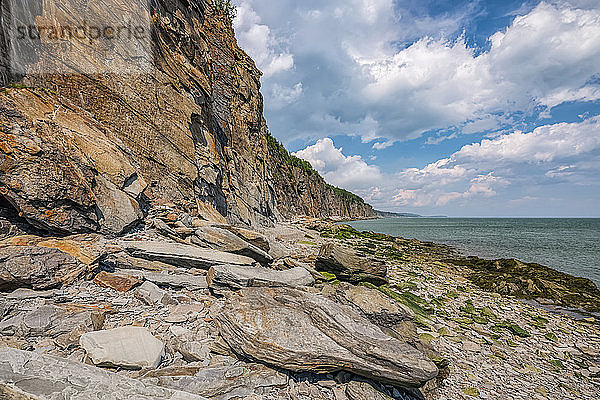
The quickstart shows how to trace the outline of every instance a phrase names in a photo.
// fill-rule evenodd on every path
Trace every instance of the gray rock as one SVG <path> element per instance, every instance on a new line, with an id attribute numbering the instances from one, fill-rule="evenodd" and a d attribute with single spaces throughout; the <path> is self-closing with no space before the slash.
<path id="1" fill-rule="evenodd" d="M 273 261 L 272 257 L 266 252 L 241 238 L 228 230 L 212 226 L 207 226 L 196 229 L 196 237 L 198 238 L 208 246 L 216 250 L 247 256 L 262 264 L 268 264 Z"/>
<path id="2" fill-rule="evenodd" d="M 148 305 L 158 305 L 175 304 L 176 302 L 171 298 L 167 292 L 161 289 L 156 285 L 150 281 L 146 281 L 134 291 L 134 296 L 136 297 Z"/>
<path id="3" fill-rule="evenodd" d="M 439 370 L 423 353 L 406 343 L 386 335 L 376 326 L 347 306 L 340 305 L 322 296 L 288 288 L 248 288 L 228 296 L 224 306 L 215 316 L 221 336 L 237 354 L 282 368 L 294 371 L 327 372 L 343 370 L 375 380 L 403 387 L 418 387 L 437 376 Z"/>
<path id="4" fill-rule="evenodd" d="M 50 298 L 54 296 L 55 292 L 54 290 L 41 291 L 37 291 L 25 288 L 19 288 L 8 294 L 6 298 L 10 300 L 24 300 L 38 298 Z"/>
<path id="5" fill-rule="evenodd" d="M 162 287 L 166 287 L 174 289 L 187 289 L 192 291 L 204 289 L 208 288 L 205 276 L 199 276 L 190 274 L 170 273 L 165 272 L 159 273 L 155 272 L 130 270 L 117 270 L 117 272 L 124 273 L 137 277 L 142 278 Z"/>
<path id="6" fill-rule="evenodd" d="M 396 302 L 376 289 L 372 289 L 364 286 L 356 286 L 344 283 L 337 286 L 330 286 L 336 291 L 331 295 L 337 301 L 351 305 L 358 310 L 372 322 L 381 327 L 391 328 L 404 321 L 410 321 L 414 320 L 414 312 L 408 307 L 403 304 Z"/>
<path id="7" fill-rule="evenodd" d="M 201 396 L 156 386 L 77 362 L 9 348 L 0 348 L 0 399 L 28 399 L 45 400 L 58 399 L 81 400 L 96 399 L 117 400 L 158 399 L 183 400 L 204 400 Z"/>
<path id="8" fill-rule="evenodd" d="M 255 231 L 239 227 L 228 225 L 219 225 L 218 227 L 229 231 L 236 235 L 245 241 L 251 244 L 268 253 L 270 250 L 270 242 L 266 237 Z"/>
<path id="9" fill-rule="evenodd" d="M 192 376 L 167 375 L 158 377 L 158 384 L 173 389 L 183 390 L 210 398 L 214 400 L 227 400 L 235 398 L 245 398 L 252 395 L 258 390 L 285 387 L 288 382 L 288 376 L 260 364 L 247 364 L 239 362 L 233 365 L 202 368 Z M 156 375 L 161 375 L 158 370 Z"/>
<path id="10" fill-rule="evenodd" d="M 317 271 L 333 273 L 341 280 L 353 283 L 368 282 L 377 285 L 382 285 L 387 283 L 386 276 L 387 272 L 387 268 L 384 262 L 379 260 L 368 258 L 359 254 L 354 250 L 332 243 L 327 243 L 322 246 L 315 264 Z"/>
<path id="11" fill-rule="evenodd" d="M 119 235 L 133 226 L 143 218 L 143 214 L 137 201 L 125 192 L 121 190 L 113 183 L 101 175 L 95 177 L 96 185 L 94 188 L 94 193 L 100 213 L 100 217 L 101 232 L 112 235 Z"/>
<path id="12" fill-rule="evenodd" d="M 164 351 L 164 344 L 153 336 L 145 327 L 126 326 L 113 329 L 86 333 L 80 337 L 80 344 L 95 365 L 102 366 L 112 366 L 135 369 L 142 368 L 155 368 L 160 364 Z"/>
<path id="13" fill-rule="evenodd" d="M 59 287 L 65 283 L 69 283 L 84 273 L 87 269 L 78 259 L 69 254 L 55 248 L 28 246 L 8 246 L 0 248 L 0 291 L 13 290 L 19 288 L 31 288 L 37 290 L 44 290 Z"/>
<path id="14" fill-rule="evenodd" d="M 135 257 L 141 258 L 153 261 L 160 261 L 177 266 L 191 268 L 200 268 L 207 269 L 214 265 L 228 264 L 235 265 L 254 265 L 255 261 L 247 257 L 215 250 L 203 249 L 196 246 L 174 243 L 154 241 L 125 241 L 121 244 L 129 253 Z"/>
<path id="15" fill-rule="evenodd" d="M 245 267 L 225 265 L 211 267 L 208 272 L 206 278 L 209 287 L 215 290 L 232 289 L 236 290 L 246 287 L 278 287 L 287 286 L 292 287 L 313 285 L 315 281 L 311 275 L 306 269 L 298 267 L 283 271 L 278 271 L 260 267 Z"/>
<path id="16" fill-rule="evenodd" d="M 349 400 L 392 400 L 392 398 L 377 390 L 370 384 L 366 382 L 352 381 L 346 385 L 346 395 Z"/>

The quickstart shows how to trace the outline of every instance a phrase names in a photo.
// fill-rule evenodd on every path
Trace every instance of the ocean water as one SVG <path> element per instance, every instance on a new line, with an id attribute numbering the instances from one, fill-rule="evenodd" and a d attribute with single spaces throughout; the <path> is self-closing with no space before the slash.
<path id="1" fill-rule="evenodd" d="M 527 262 L 533 262 L 548 266 L 563 272 L 593 280 L 600 288 L 600 218 L 387 218 L 385 219 L 349 222 L 348 224 L 361 231 L 373 231 L 402 237 L 447 244 L 456 248 L 466 255 L 472 255 L 484 258 L 514 258 Z"/>

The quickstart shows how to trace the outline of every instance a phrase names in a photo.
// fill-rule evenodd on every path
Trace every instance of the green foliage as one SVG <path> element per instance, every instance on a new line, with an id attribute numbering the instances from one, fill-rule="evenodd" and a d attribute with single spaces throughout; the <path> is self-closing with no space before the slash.
<path id="1" fill-rule="evenodd" d="M 266 132 L 267 144 L 270 150 L 285 164 L 294 168 L 298 168 L 309 176 L 313 176 L 322 181 L 324 180 L 317 171 L 313 169 L 312 165 L 308 162 L 290 154 L 280 142 L 268 131 Z M 364 200 L 360 197 L 346 190 L 327 184 L 326 187 L 333 192 L 335 196 L 346 202 L 364 204 Z"/>
<path id="2" fill-rule="evenodd" d="M 215 9 L 220 13 L 225 16 L 231 21 L 235 18 L 237 14 L 237 10 L 235 6 L 231 4 L 231 0 L 214 0 Z"/>
<path id="3" fill-rule="evenodd" d="M 327 187 L 328 188 L 334 192 L 335 196 L 339 197 L 345 200 L 345 201 L 359 203 L 364 203 L 364 200 L 360 197 L 348 191 L 328 184 Z"/>

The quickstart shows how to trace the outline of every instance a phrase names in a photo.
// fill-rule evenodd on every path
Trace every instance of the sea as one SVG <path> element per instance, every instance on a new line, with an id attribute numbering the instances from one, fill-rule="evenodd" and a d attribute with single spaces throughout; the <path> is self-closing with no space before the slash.
<path id="1" fill-rule="evenodd" d="M 584 277 L 594 281 L 600 288 L 600 218 L 386 218 L 373 220 L 345 222 L 360 231 L 372 231 L 401 237 L 446 244 L 454 247 L 466 256 L 471 255 L 489 259 L 504 258 L 515 258 L 525 262 L 535 262 L 575 276 Z"/>

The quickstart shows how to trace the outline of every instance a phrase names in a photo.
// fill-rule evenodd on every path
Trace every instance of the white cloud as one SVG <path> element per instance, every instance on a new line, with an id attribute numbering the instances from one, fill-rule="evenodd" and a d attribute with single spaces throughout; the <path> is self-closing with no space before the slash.
<path id="1" fill-rule="evenodd" d="M 238 0 L 244 10 L 235 27 L 242 44 L 271 75 L 264 82 L 267 95 L 275 85 L 290 88 L 298 82 L 303 82 L 303 97 L 280 112 L 281 102 L 277 95 L 266 96 L 266 111 L 272 130 L 285 141 L 305 137 L 318 138 L 336 134 L 359 135 L 365 142 L 376 141 L 375 150 L 395 141 L 416 138 L 428 131 L 454 127 L 467 134 L 507 127 L 509 115 L 519 112 L 529 113 L 571 101 L 591 101 L 600 99 L 600 8 L 592 2 L 543 2 L 532 8 L 523 8 L 508 28 L 491 35 L 489 50 L 482 52 L 467 45 L 464 37 L 458 35 L 477 7 L 477 1 L 436 18 L 416 14 L 393 0 L 333 0 L 325 2 Z M 431 144 L 444 138 L 432 138 Z"/>
<path id="2" fill-rule="evenodd" d="M 497 196 L 499 188 L 503 188 L 515 183 L 530 185 L 538 184 L 545 179 L 556 180 L 571 179 L 574 184 L 590 183 L 590 178 L 597 174 L 591 171 L 598 166 L 600 145 L 600 115 L 577 123 L 560 123 L 538 127 L 531 132 L 525 133 L 519 131 L 465 146 L 447 158 L 441 159 L 422 168 L 408 168 L 396 175 L 394 181 L 398 183 L 391 195 L 392 203 L 403 206 L 411 205 L 415 207 L 442 206 L 456 200 Z M 581 162 L 581 156 L 586 154 L 590 157 Z M 565 163 L 571 160 L 578 160 L 571 163 Z"/>
<path id="3" fill-rule="evenodd" d="M 349 190 L 362 191 L 370 188 L 377 184 L 382 178 L 382 174 L 378 167 L 368 164 L 358 155 L 348 156 L 344 155 L 342 148 L 336 148 L 332 139 L 328 138 L 317 140 L 315 144 L 293 154 L 307 161 L 331 184 L 345 188 Z"/>
<path id="4" fill-rule="evenodd" d="M 282 86 L 277 84 L 273 85 L 271 91 L 271 97 L 273 100 L 273 104 L 276 109 L 279 109 L 286 105 L 290 104 L 297 100 L 302 94 L 303 90 L 303 86 L 301 81 L 290 88 Z"/>
<path id="5" fill-rule="evenodd" d="M 261 18 L 252 8 L 250 2 L 246 1 L 242 1 L 237 4 L 237 12 L 233 23 L 237 38 L 240 45 L 254 60 L 266 79 L 267 78 L 279 72 L 290 70 L 294 65 L 293 55 L 286 52 L 276 52 L 276 40 L 272 35 L 269 26 L 261 23 Z"/>

